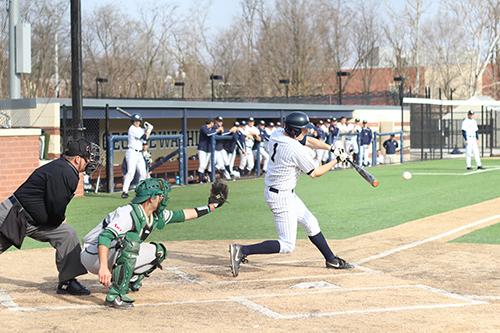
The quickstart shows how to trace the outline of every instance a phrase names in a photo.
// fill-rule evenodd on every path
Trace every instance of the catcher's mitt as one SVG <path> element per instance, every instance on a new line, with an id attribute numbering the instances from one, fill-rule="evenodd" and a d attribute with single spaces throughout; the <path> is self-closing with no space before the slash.
<path id="1" fill-rule="evenodd" d="M 227 184 L 222 180 L 218 179 L 212 184 L 208 201 L 208 204 L 217 204 L 217 208 L 221 206 L 227 201 L 228 195 L 229 190 Z"/>

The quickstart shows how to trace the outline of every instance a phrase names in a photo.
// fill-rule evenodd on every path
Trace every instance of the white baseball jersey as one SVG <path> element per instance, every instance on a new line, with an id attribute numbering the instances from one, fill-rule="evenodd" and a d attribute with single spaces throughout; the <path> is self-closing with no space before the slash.
<path id="1" fill-rule="evenodd" d="M 479 149 L 477 141 L 477 135 L 478 127 L 477 122 L 473 119 L 465 118 L 462 124 L 462 130 L 465 131 L 466 139 L 467 142 L 466 147 L 466 165 L 469 169 L 471 167 L 472 157 L 474 156 L 477 166 L 482 166 L 480 158 Z"/>
<path id="2" fill-rule="evenodd" d="M 260 133 L 258 129 L 254 126 L 245 125 L 243 132 L 242 130 L 241 132 L 246 136 L 245 143 L 247 148 L 252 148 L 254 144 L 254 138 L 250 138 L 247 136 L 252 136 L 259 135 Z"/>
<path id="3" fill-rule="evenodd" d="M 469 138 L 476 138 L 476 133 L 478 130 L 478 126 L 476 120 L 467 118 L 463 120 L 462 125 L 462 130 L 466 132 L 466 137 Z"/>
<path id="4" fill-rule="evenodd" d="M 140 127 L 137 127 L 133 125 L 132 124 L 129 128 L 128 133 L 128 147 L 134 149 L 138 151 L 142 151 L 143 141 L 142 137 L 143 137 L 145 133 L 145 129 Z"/>
<path id="5" fill-rule="evenodd" d="M 308 236 L 312 236 L 316 235 L 321 231 L 317 220 L 296 194 L 294 190 L 298 178 L 301 172 L 309 174 L 315 169 L 315 163 L 311 154 L 312 150 L 302 144 L 296 140 L 284 135 L 284 128 L 278 128 L 271 136 L 268 145 L 269 152 L 271 156 L 265 179 L 265 188 L 264 193 L 266 201 L 274 216 L 274 221 L 280 245 L 280 253 L 288 253 L 293 251 L 295 247 L 298 223 L 303 226 Z"/>
<path id="6" fill-rule="evenodd" d="M 284 129 L 279 128 L 272 134 L 268 143 L 268 151 L 271 157 L 267 172 L 265 178 L 265 185 L 279 190 L 290 191 L 294 189 L 298 178 L 301 172 L 309 174 L 315 169 L 315 163 L 311 154 L 311 149 L 303 145 L 296 140 L 289 137 L 284 134 Z"/>
<path id="7" fill-rule="evenodd" d="M 83 240 L 83 248 L 80 256 L 82 264 L 91 273 L 98 274 L 100 264 L 98 254 L 98 238 L 104 229 L 108 229 L 117 236 L 123 236 L 129 231 L 133 230 L 134 226 L 131 214 L 132 209 L 132 205 L 126 205 L 118 208 L 114 211 L 108 214 L 106 218 L 101 222 L 86 235 Z M 136 261 L 134 273 L 139 275 L 152 267 L 151 263 L 156 259 L 156 247 L 154 244 L 142 242 L 140 246 L 139 254 Z M 108 267 L 112 268 L 117 257 L 117 250 L 116 248 L 117 240 L 111 242 L 108 257 Z M 171 211 L 164 210 L 164 217 L 168 224 L 173 215 Z M 142 233 L 151 233 L 151 228 L 145 227 Z M 152 226 L 152 219 L 148 219 L 148 224 Z M 140 208 L 145 215 L 143 208 L 139 204 Z"/>

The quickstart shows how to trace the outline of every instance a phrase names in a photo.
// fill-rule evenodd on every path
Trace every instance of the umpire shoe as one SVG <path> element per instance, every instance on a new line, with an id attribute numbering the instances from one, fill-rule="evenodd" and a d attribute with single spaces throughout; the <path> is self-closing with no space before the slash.
<path id="1" fill-rule="evenodd" d="M 326 263 L 326 268 L 341 269 L 350 269 L 354 268 L 354 266 L 343 259 L 339 257 L 335 257 L 331 260 L 327 260 Z"/>
<path id="2" fill-rule="evenodd" d="M 482 166 L 478 166 L 477 169 L 479 170 L 483 170 L 486 169 Z"/>
<path id="3" fill-rule="evenodd" d="M 231 271 L 234 277 L 237 277 L 239 273 L 240 264 L 242 263 L 242 260 L 244 260 L 244 256 L 242 252 L 241 251 L 241 247 L 243 246 L 236 244 L 231 244 L 230 246 L 229 244 L 230 261 L 231 267 Z"/>
<path id="4" fill-rule="evenodd" d="M 71 280 L 64 281 L 59 283 L 57 289 L 57 294 L 68 294 L 78 296 L 86 295 L 90 295 L 91 293 L 89 289 L 84 286 L 79 282 L 75 279 L 69 279 Z"/>
<path id="5" fill-rule="evenodd" d="M 119 296 L 117 296 L 113 301 L 105 300 L 105 306 L 110 307 L 117 309 L 126 310 L 133 308 L 134 306 L 132 302 L 129 302 L 122 300 L 123 299 Z"/>

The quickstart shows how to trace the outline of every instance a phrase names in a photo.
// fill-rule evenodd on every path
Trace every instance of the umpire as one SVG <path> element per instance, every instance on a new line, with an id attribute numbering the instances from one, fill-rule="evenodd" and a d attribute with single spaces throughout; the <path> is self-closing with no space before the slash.
<path id="1" fill-rule="evenodd" d="M 65 222 L 65 214 L 67 206 L 73 197 L 79 181 L 79 174 L 83 172 L 91 174 L 99 164 L 100 147 L 84 139 L 69 142 L 62 157 L 47 164 L 35 170 L 23 184 L 7 199 L 0 203 L 0 254 L 12 246 L 20 249 L 23 241 L 26 236 L 41 242 L 49 242 L 56 250 L 56 265 L 59 272 L 59 283 L 57 289 L 57 294 L 89 295 L 90 291 L 74 278 L 87 272 L 80 260 L 81 249 L 79 240 L 74 229 Z"/>

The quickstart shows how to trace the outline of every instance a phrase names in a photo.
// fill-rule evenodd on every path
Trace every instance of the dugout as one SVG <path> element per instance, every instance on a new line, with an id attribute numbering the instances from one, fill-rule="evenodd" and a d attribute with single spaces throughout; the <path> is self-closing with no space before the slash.
<path id="1" fill-rule="evenodd" d="M 106 106 L 108 106 L 109 130 L 109 135 L 126 135 L 130 122 L 124 115 L 116 111 L 115 107 L 120 107 L 131 113 L 138 113 L 155 126 L 153 134 L 160 135 L 183 135 L 183 143 L 186 149 L 185 159 L 195 155 L 198 141 L 199 129 L 207 119 L 219 116 L 224 117 L 225 126 L 229 126 L 236 120 L 240 120 L 253 116 L 256 120 L 279 121 L 290 113 L 296 111 L 306 112 L 312 119 L 324 119 L 334 117 L 342 117 L 368 119 L 370 125 L 374 131 L 389 131 L 397 129 L 400 125 L 400 106 L 304 104 L 209 102 L 173 100 L 117 99 L 102 99 L 84 98 L 83 103 L 83 122 L 86 129 L 85 134 L 88 139 L 97 142 L 105 148 L 106 122 Z M 52 99 L 40 98 L 35 100 L 32 107 L 23 111 L 26 116 L 21 116 L 20 112 L 12 118 L 22 118 L 24 122 L 33 120 L 33 124 L 27 123 L 23 126 L 37 125 L 50 134 L 49 159 L 60 151 L 56 149 L 71 135 L 72 122 L 71 105 L 71 99 Z M 176 143 L 172 141 L 160 140 L 152 143 L 151 150 L 154 160 L 167 155 L 176 149 Z M 127 146 L 126 141 L 115 142 L 114 149 L 114 166 L 118 174 Z M 52 121 L 40 126 L 40 121 L 55 117 L 58 127 Z M 193 170 L 195 161 L 190 161 L 184 164 Z M 172 171 L 179 171 L 172 167 Z"/>

